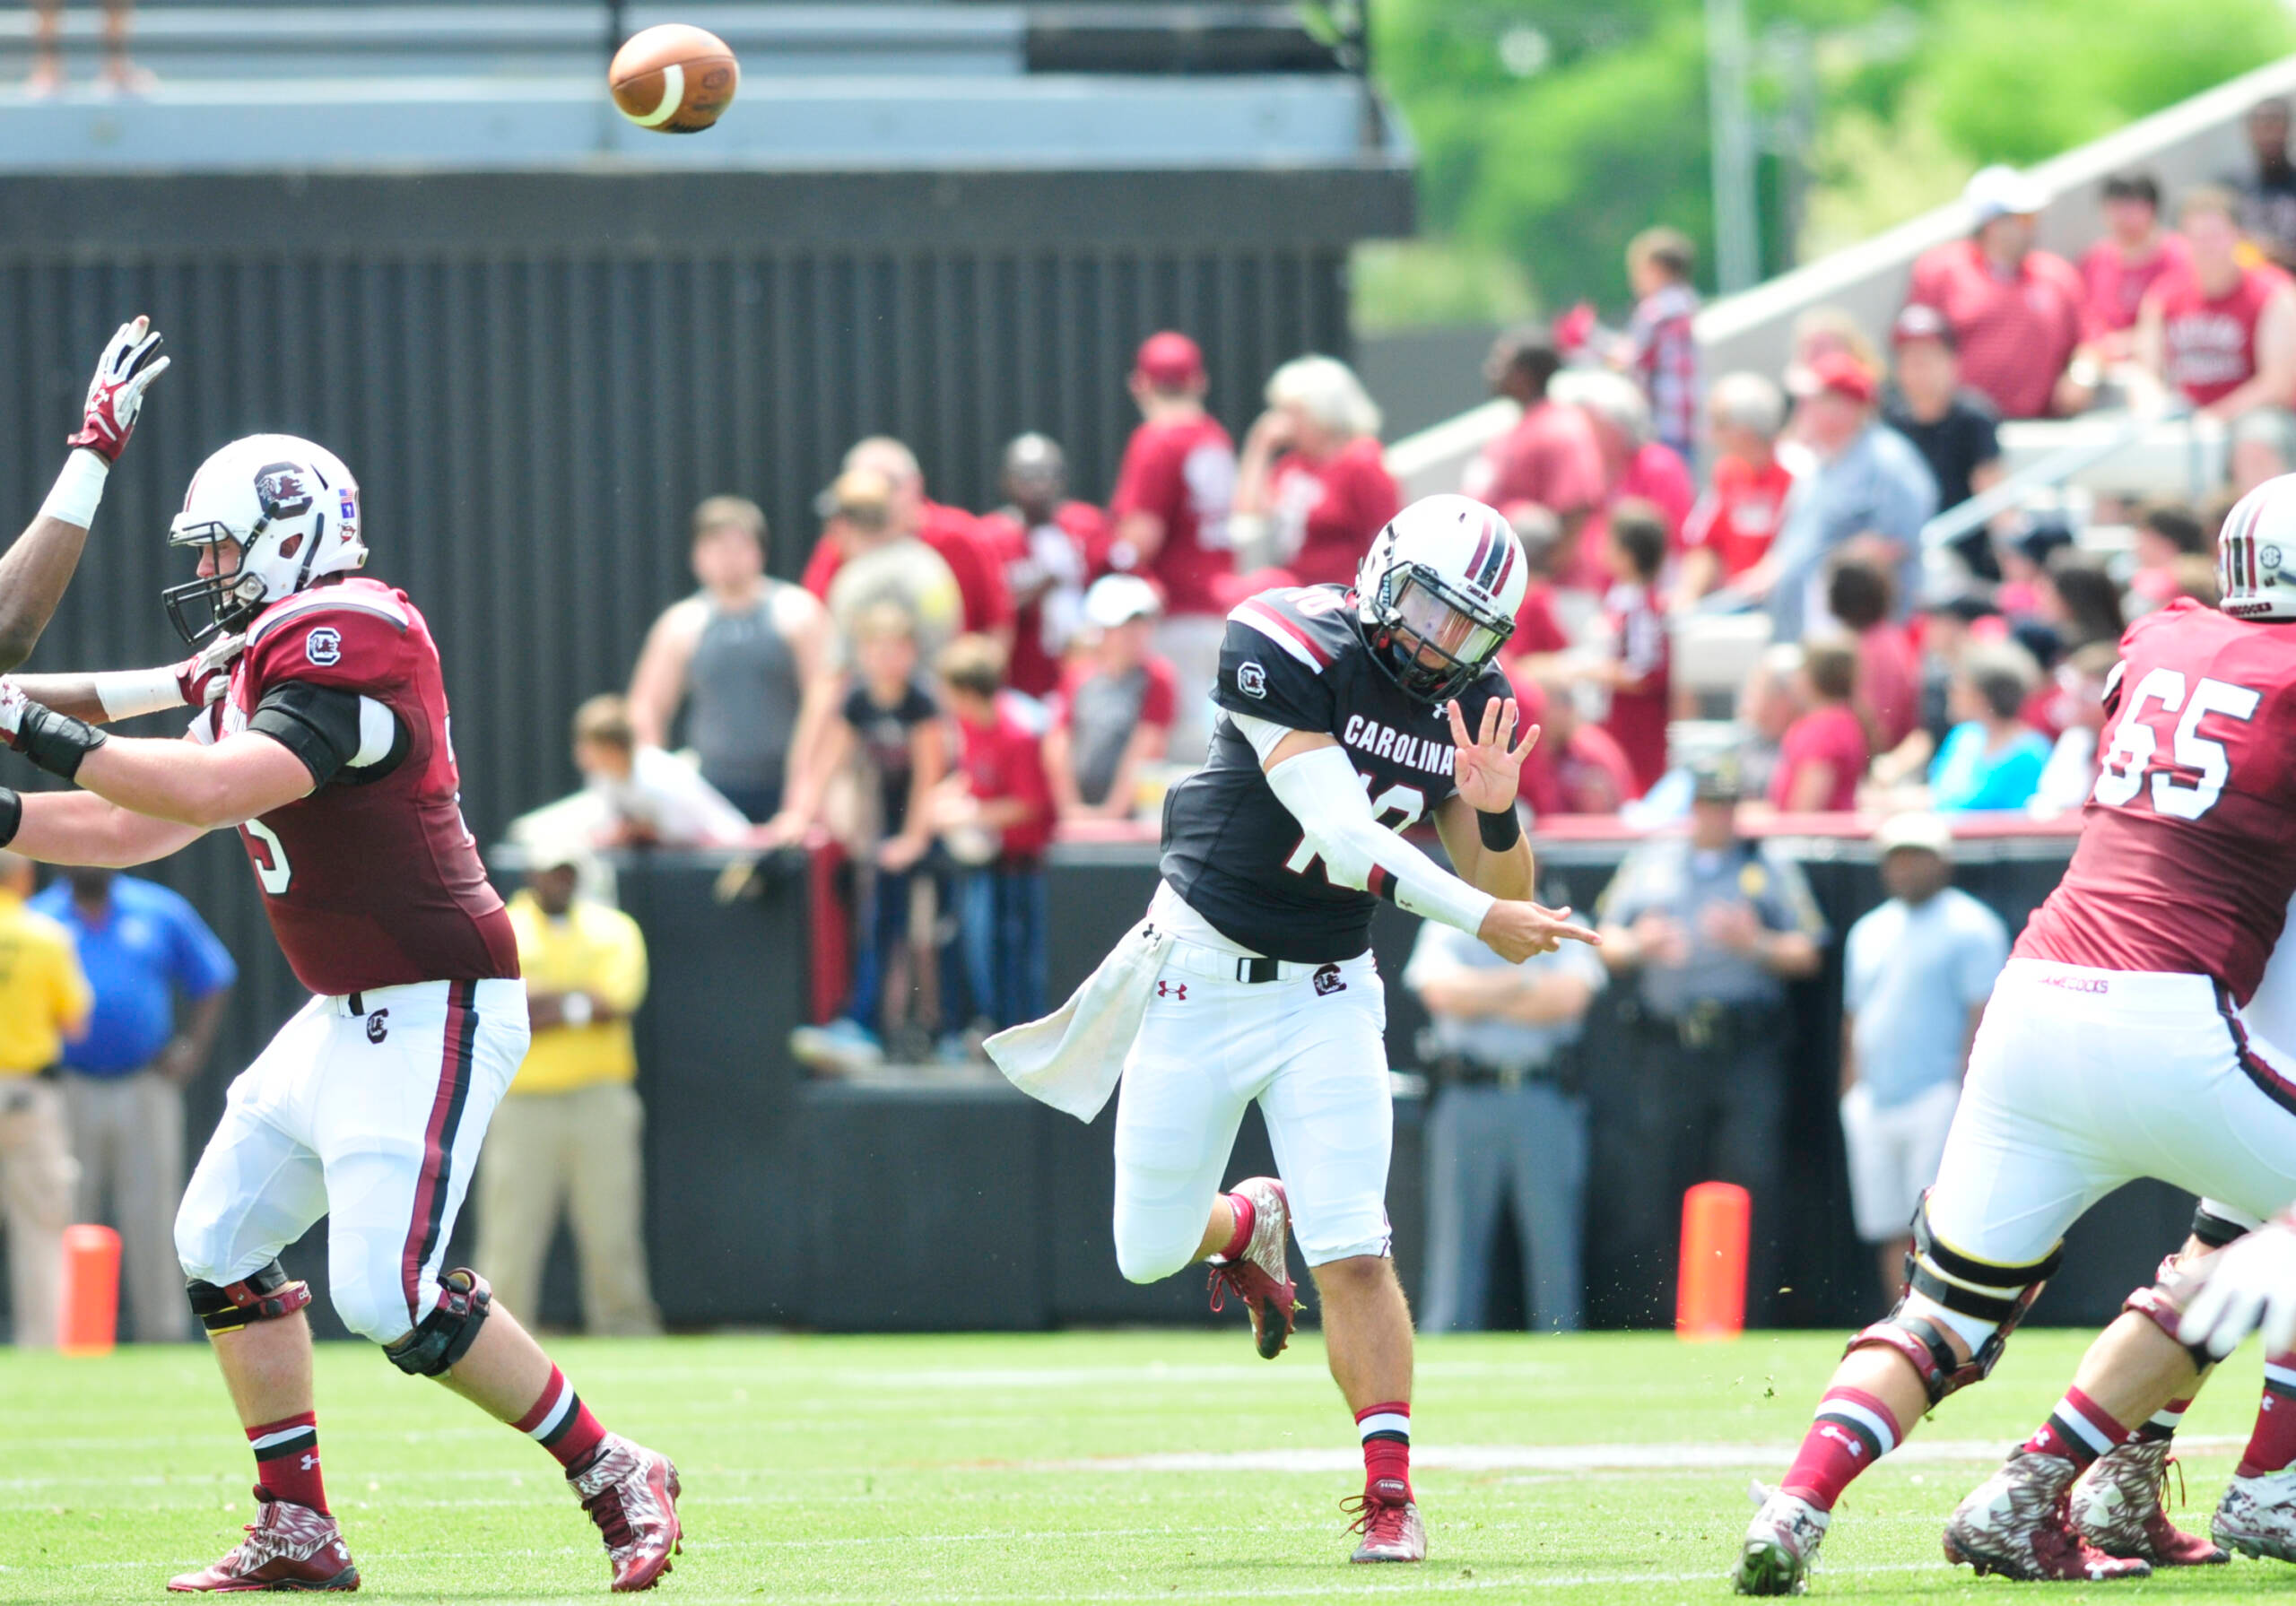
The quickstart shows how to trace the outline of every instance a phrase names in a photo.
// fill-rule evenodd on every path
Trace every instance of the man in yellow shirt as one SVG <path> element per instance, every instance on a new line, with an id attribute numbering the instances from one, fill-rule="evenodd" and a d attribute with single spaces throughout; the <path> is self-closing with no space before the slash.
<path id="1" fill-rule="evenodd" d="M 24 906 L 35 885 L 31 862 L 13 854 L 0 853 L 0 1197 L 6 1217 L 12 1322 L 15 1343 L 22 1348 L 52 1348 L 58 1337 L 63 1229 L 69 1223 L 79 1168 L 70 1153 L 61 1088 L 40 1074 L 59 1062 L 65 1038 L 81 1035 L 94 1003 L 69 933 L 59 923 Z"/>
<path id="2" fill-rule="evenodd" d="M 513 1309 L 537 1310 L 545 1255 L 562 1209 L 570 1214 L 581 1271 L 582 1302 L 587 1330 L 597 1334 L 634 1335 L 657 1333 L 661 1324 L 649 1291 L 642 1230 L 642 1107 L 633 1085 L 637 1063 L 630 1018 L 643 999 L 648 979 L 644 940 L 635 922 L 620 911 L 577 897 L 578 851 L 542 849 L 522 890 L 509 904 L 528 992 L 532 1041 L 527 1056 L 493 1117 L 479 1171 L 480 1259 L 489 1269 L 497 1298 Z"/>

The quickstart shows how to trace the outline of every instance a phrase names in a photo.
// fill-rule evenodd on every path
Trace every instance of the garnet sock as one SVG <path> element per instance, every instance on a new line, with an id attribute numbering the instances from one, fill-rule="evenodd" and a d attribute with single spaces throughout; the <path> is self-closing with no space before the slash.
<path id="1" fill-rule="evenodd" d="M 2138 1428 L 2135 1437 L 2140 1442 L 2155 1442 L 2172 1438 L 2192 1401 L 2187 1398 L 2170 1402 Z"/>
<path id="2" fill-rule="evenodd" d="M 299 1504 L 326 1515 L 328 1510 L 324 1491 L 314 1412 L 307 1411 L 287 1419 L 246 1428 L 257 1464 L 257 1481 L 270 1497 Z"/>
<path id="3" fill-rule="evenodd" d="M 1852 1387 L 1831 1388 L 1820 1402 L 1813 1423 L 1780 1488 L 1829 1512 L 1848 1484 L 1901 1442 L 1901 1429 L 1893 1413 L 1875 1396 Z"/>
<path id="4" fill-rule="evenodd" d="M 1240 1257 L 1248 1246 L 1256 1226 L 1256 1208 L 1250 1199 L 1239 1194 L 1232 1193 L 1225 1195 L 1231 1208 L 1233 1228 L 1229 1243 L 1220 1251 L 1220 1259 L 1224 1263 L 1233 1263 Z"/>
<path id="5" fill-rule="evenodd" d="M 554 1365 L 549 1379 L 535 1406 L 512 1425 L 543 1445 L 570 1472 L 594 1453 L 604 1437 L 604 1430 Z"/>
<path id="6" fill-rule="evenodd" d="M 1410 1497 L 1410 1409 L 1407 1402 L 1376 1403 L 1356 1413 L 1365 1463 L 1367 1490 L 1384 1480 L 1396 1480 L 1403 1485 L 1406 1499 Z"/>
<path id="7" fill-rule="evenodd" d="M 2251 1438 L 2237 1468 L 2237 1476 L 2248 1477 L 2285 1469 L 2296 1461 L 2296 1353 L 2268 1357 L 2265 1365 L 2264 1388 Z"/>
<path id="8" fill-rule="evenodd" d="M 2130 1432 L 2076 1387 L 2069 1389 L 2051 1415 L 2022 1447 L 2028 1453 L 2050 1454 L 2069 1460 L 2083 1470 L 2103 1454 L 2129 1439 Z"/>

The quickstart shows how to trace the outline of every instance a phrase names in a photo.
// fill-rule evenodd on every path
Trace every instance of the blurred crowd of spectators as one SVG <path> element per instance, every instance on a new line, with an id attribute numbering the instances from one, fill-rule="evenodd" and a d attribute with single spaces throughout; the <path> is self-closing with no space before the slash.
<path id="1" fill-rule="evenodd" d="M 2011 169 L 1985 169 L 1967 187 L 1971 231 L 1915 263 L 1903 308 L 1882 330 L 1822 306 L 1799 318 L 1783 372 L 1700 372 L 1693 245 L 1675 230 L 1649 229 L 1627 251 L 1632 315 L 1614 330 L 1583 308 L 1499 338 L 1483 376 L 1519 413 L 1465 468 L 1459 487 L 1502 508 L 1524 543 L 1533 581 L 1500 662 L 1543 737 L 1523 769 L 1522 803 L 1535 819 L 1615 815 L 1635 829 L 1689 817 L 1695 760 L 1727 751 L 1752 812 L 2069 811 L 2086 793 L 2114 641 L 2135 614 L 2213 590 L 2212 507 L 2107 508 L 2117 540 L 2013 507 L 1929 551 L 1923 527 L 2002 479 L 1999 422 L 2108 406 L 2202 412 L 2230 427 L 2228 498 L 2296 461 L 2296 210 L 2285 107 L 2268 101 L 2251 116 L 2257 169 L 2245 187 L 2198 187 L 2177 198 L 2175 230 L 2148 175 L 2118 174 L 2102 187 L 2106 233 L 2077 265 L 2036 247 L 2039 193 Z M 764 515 L 745 498 L 716 496 L 694 510 L 691 557 L 697 589 L 657 621 L 626 690 L 584 704 L 574 734 L 586 793 L 541 814 L 598 844 L 841 845 L 854 889 L 853 990 L 843 1016 L 797 1045 L 816 1061 L 975 1051 L 980 1034 L 1042 1007 L 1042 857 L 1054 837 L 1147 827 L 1169 780 L 1203 755 L 1224 615 L 1269 586 L 1344 584 L 1403 495 L 1383 456 L 1380 409 L 1344 362 L 1309 353 L 1277 368 L 1239 443 L 1205 406 L 1213 379 L 1194 339 L 1166 330 L 1138 348 L 1128 385 L 1141 418 L 1104 502 L 1074 496 L 1060 443 L 1024 433 L 1004 450 L 1000 505 L 978 514 L 933 500 L 914 453 L 886 437 L 857 442 L 817 503 L 820 534 L 797 582 L 769 577 Z M 1733 686 L 1680 672 L 1695 621 L 1766 618 L 1768 646 Z"/>

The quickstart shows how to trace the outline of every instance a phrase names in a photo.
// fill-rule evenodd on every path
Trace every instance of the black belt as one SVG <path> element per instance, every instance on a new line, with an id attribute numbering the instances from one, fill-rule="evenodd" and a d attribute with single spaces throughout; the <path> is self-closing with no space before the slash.
<path id="1" fill-rule="evenodd" d="M 1695 1003 L 1677 1015 L 1663 1015 L 1643 1007 L 1633 1011 L 1632 1022 L 1647 1034 L 1693 1052 L 1727 1053 L 1775 1038 L 1786 1020 L 1784 1008 L 1766 1003 L 1734 1003 L 1707 1000 Z"/>
<path id="2" fill-rule="evenodd" d="M 1533 1067 L 1496 1065 L 1464 1055 L 1446 1055 L 1429 1061 L 1424 1067 L 1427 1074 L 1439 1085 L 1473 1086 L 1493 1086 L 1509 1090 L 1534 1083 L 1555 1083 L 1561 1081 L 1561 1066 L 1554 1061 Z"/>

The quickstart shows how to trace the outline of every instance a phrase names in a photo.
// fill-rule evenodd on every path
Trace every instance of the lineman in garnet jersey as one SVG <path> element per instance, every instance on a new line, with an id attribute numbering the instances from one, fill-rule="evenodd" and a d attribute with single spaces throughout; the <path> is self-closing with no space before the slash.
<path id="1" fill-rule="evenodd" d="M 1758 1513 L 1737 1559 L 1741 1593 L 1797 1591 L 1842 1489 L 1944 1396 L 1989 1374 L 2008 1336 L 2057 1262 L 2062 1234 L 2090 1205 L 2130 1179 L 2154 1176 L 2260 1220 L 2296 1199 L 2296 1085 L 2251 1048 L 2238 1012 L 2255 991 L 2296 890 L 2296 475 L 2269 481 L 2235 506 L 2220 537 L 2221 611 L 2179 601 L 2130 627 L 2107 696 L 2108 726 L 2077 847 L 2062 883 L 2028 925 L 1987 1007 L 1937 1178 L 1916 1219 L 1909 1288 L 1895 1311 L 1853 1339 L 1791 1470 Z M 2072 1485 L 2093 1463 L 2173 1400 L 2188 1399 L 2198 1371 L 2178 1337 L 2178 1290 L 2144 1289 L 2091 1350 L 2058 1409 L 2014 1456 L 1956 1509 L 1944 1538 L 1950 1558 L 2014 1577 L 2092 1580 L 2143 1575 L 2148 1563 L 2108 1556 L 2076 1532 L 2068 1516 Z"/>
<path id="2" fill-rule="evenodd" d="M 172 1591 L 358 1587 L 358 1574 L 326 1502 L 317 1454 L 306 1284 L 288 1278 L 276 1256 L 326 1214 L 331 1293 L 339 1315 L 404 1372 L 437 1378 L 549 1448 L 604 1536 L 617 1591 L 647 1588 L 668 1567 L 678 1541 L 676 1470 L 660 1455 L 603 1429 L 535 1342 L 472 1270 L 442 1265 L 490 1116 L 525 1055 L 529 1029 L 514 936 L 461 818 L 439 659 L 425 620 L 404 593 L 354 574 L 365 560 L 357 484 L 332 452 L 292 436 L 253 436 L 222 447 L 196 474 L 170 541 L 198 553 L 197 577 L 164 594 L 170 617 L 202 655 L 172 670 L 7 683 L 0 691 L 0 731 L 33 762 L 83 789 L 23 796 L 0 789 L 0 840 L 31 857 L 57 863 L 134 864 L 168 855 L 213 828 L 239 828 L 281 948 L 313 996 L 239 1079 L 187 1188 L 175 1229 L 192 1306 L 207 1329 L 257 1457 L 258 1519 L 222 1561 L 170 1583 Z M 109 739 L 78 716 L 117 717 L 187 703 L 200 708 L 187 742 Z"/>
<path id="3" fill-rule="evenodd" d="M 1515 744 L 1516 706 L 1490 661 L 1507 634 L 1526 581 L 1518 542 L 1498 513 L 1463 496 L 1434 496 L 1402 510 L 1372 542 L 1352 593 L 1336 586 L 1268 591 L 1229 615 L 1215 693 L 1220 710 L 1208 764 L 1168 795 L 1161 882 L 1145 920 L 1108 963 L 1133 979 L 1140 1021 L 1125 1056 L 1116 1133 L 1115 1243 L 1124 1275 L 1145 1282 L 1211 1261 L 1215 1309 L 1230 1292 L 1248 1305 L 1259 1354 L 1272 1359 L 1285 1346 L 1297 1303 L 1284 1243 L 1293 1230 L 1318 1285 L 1332 1372 L 1358 1422 L 1367 1467 L 1354 1561 L 1418 1561 L 1426 1541 L 1407 1478 L 1412 1324 L 1391 1263 L 1384 1195 L 1392 1139 L 1381 985 L 1369 948 L 1369 925 L 1378 898 L 1477 934 L 1511 960 L 1595 934 L 1529 900 L 1535 868 L 1513 809 L 1518 768 L 1535 730 Z M 1282 1175 L 1218 1191 L 1243 1109 L 1259 1102 Z M 1431 815 L 1459 873 L 1445 872 L 1396 833 Z M 991 1053 L 1026 1087 L 1007 1046 L 1034 1026 L 991 1041 Z"/>

